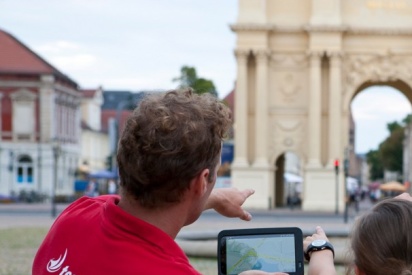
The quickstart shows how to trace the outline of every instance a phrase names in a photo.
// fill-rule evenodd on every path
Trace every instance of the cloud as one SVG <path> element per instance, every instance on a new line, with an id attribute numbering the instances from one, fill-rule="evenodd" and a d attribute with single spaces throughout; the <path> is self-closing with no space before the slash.
<path id="1" fill-rule="evenodd" d="M 73 42 L 61 40 L 58 41 L 48 42 L 35 47 L 35 51 L 41 52 L 42 53 L 46 55 L 60 54 L 65 52 L 68 51 L 77 51 L 81 49 L 81 46 L 78 44 Z"/>
<path id="2" fill-rule="evenodd" d="M 77 43 L 65 40 L 58 40 L 54 41 L 49 41 L 36 46 L 34 46 L 34 50 L 41 55 L 47 57 L 47 61 L 54 65 L 56 67 L 60 69 L 58 70 L 65 71 L 72 75 L 78 75 L 78 72 L 83 72 L 97 66 L 98 57 L 92 54 L 88 53 L 86 48 Z"/>
<path id="3" fill-rule="evenodd" d="M 411 103 L 401 92 L 393 88 L 386 86 L 374 86 L 360 92 L 352 101 L 351 107 L 356 127 L 355 137 L 356 141 L 356 146 L 355 150 L 358 152 L 366 152 L 372 149 L 377 149 L 378 145 L 389 135 L 387 128 L 387 123 L 395 121 L 401 122 L 404 117 L 411 112 Z"/>
<path id="4" fill-rule="evenodd" d="M 82 71 L 95 67 L 96 65 L 97 58 L 95 56 L 88 54 L 72 54 L 74 55 L 56 56 L 51 58 L 51 62 L 60 68 L 60 67 L 65 70 L 72 71 Z"/>

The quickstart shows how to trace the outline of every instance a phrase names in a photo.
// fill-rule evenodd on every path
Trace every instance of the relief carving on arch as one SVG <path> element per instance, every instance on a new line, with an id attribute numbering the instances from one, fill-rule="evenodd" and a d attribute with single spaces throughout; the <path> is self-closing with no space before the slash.
<path id="1" fill-rule="evenodd" d="M 295 74 L 291 73 L 283 73 L 281 77 L 279 85 L 279 89 L 282 95 L 282 98 L 284 102 L 289 103 L 293 103 L 296 99 L 297 96 L 302 89 L 302 87 L 297 80 Z"/>
<path id="2" fill-rule="evenodd" d="M 299 118 L 277 119 L 272 118 L 271 123 L 272 127 L 270 127 L 271 131 L 269 137 L 269 156 L 277 156 L 281 153 L 287 151 L 293 151 L 298 153 L 302 156 L 306 155 L 305 152 L 305 126 L 303 119 Z"/>
<path id="3" fill-rule="evenodd" d="M 380 54 L 352 54 L 345 57 L 344 62 L 344 83 L 346 92 L 351 92 L 357 89 L 359 86 L 368 81 L 375 82 L 385 82 L 389 81 L 402 80 L 412 87 L 412 56 L 402 55 L 396 55 L 388 54 L 384 55 Z"/>
<path id="4" fill-rule="evenodd" d="M 270 56 L 270 65 L 274 68 L 298 68 L 307 67 L 308 61 L 307 55 L 304 53 L 272 53 Z"/>

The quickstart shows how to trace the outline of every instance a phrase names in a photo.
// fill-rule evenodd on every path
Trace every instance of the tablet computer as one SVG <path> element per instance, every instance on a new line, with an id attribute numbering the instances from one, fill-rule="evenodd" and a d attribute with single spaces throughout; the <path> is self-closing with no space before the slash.
<path id="1" fill-rule="evenodd" d="M 293 275 L 304 275 L 303 237 L 301 229 L 296 227 L 286 227 L 282 228 L 265 228 L 243 229 L 223 230 L 218 235 L 218 275 L 237 274 L 246 270 L 260 270 L 268 272 L 284 272 Z"/>

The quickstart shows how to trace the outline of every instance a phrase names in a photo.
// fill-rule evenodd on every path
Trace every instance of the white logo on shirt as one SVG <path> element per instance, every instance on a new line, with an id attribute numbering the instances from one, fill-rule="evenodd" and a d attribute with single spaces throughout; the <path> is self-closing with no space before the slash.
<path id="1" fill-rule="evenodd" d="M 60 257 L 56 260 L 54 260 L 54 258 L 49 261 L 47 265 L 47 271 L 51 273 L 53 273 L 59 270 L 63 264 L 65 260 L 67 253 L 67 248 L 63 256 L 61 254 Z"/>
<path id="2" fill-rule="evenodd" d="M 60 257 L 56 260 L 54 260 L 54 258 L 49 261 L 47 265 L 47 271 L 51 273 L 52 273 L 56 272 L 60 270 L 66 258 L 67 252 L 68 252 L 66 248 L 64 255 L 62 256 L 61 254 Z M 70 271 L 69 270 L 69 266 L 65 266 L 59 274 L 60 275 L 75 275 Z"/>

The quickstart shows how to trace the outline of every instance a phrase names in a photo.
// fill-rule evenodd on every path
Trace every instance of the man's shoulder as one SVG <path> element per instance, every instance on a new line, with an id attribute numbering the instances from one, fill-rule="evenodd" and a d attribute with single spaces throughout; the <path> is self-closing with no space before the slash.
<path id="1" fill-rule="evenodd" d="M 109 203 L 117 204 L 119 200 L 119 196 L 117 195 L 100 195 L 102 196 L 92 197 L 84 196 L 79 198 L 69 205 L 63 212 L 63 213 L 68 212 L 85 209 L 96 208 L 98 208 L 104 204 Z"/>

